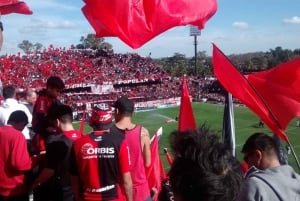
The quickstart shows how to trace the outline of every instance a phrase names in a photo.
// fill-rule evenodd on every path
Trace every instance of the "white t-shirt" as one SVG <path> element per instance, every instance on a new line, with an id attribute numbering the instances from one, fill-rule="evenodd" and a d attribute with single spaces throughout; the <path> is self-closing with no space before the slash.
<path id="1" fill-rule="evenodd" d="M 4 100 L 0 107 L 0 126 L 3 126 L 7 124 L 8 119 L 12 112 L 19 110 L 24 111 L 26 114 L 28 118 L 28 123 L 27 127 L 24 128 L 22 132 L 24 135 L 26 139 L 30 139 L 29 131 L 28 127 L 30 127 L 31 126 L 32 116 L 30 112 L 26 106 L 22 104 L 20 104 L 17 100 L 12 98 L 7 98 L 9 99 Z"/>

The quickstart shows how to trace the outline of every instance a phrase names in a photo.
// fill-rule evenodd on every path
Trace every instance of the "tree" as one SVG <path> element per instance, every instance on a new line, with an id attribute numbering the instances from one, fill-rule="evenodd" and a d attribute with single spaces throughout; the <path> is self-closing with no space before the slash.
<path id="1" fill-rule="evenodd" d="M 112 45 L 109 43 L 104 41 L 104 38 L 96 38 L 96 35 L 94 34 L 88 34 L 86 37 L 82 36 L 81 35 L 80 41 L 81 43 L 76 45 L 76 48 L 81 49 L 87 49 L 89 48 L 94 50 L 99 49 L 103 49 L 110 50 L 112 49 Z"/>
<path id="2" fill-rule="evenodd" d="M 37 44 L 36 42 L 33 46 L 35 51 L 38 52 L 42 49 L 43 45 L 42 44 L 37 42 Z"/>
<path id="3" fill-rule="evenodd" d="M 19 45 L 18 43 L 18 48 L 22 49 L 24 52 L 24 53 L 29 54 L 31 51 L 32 53 L 32 50 L 34 46 L 31 42 L 27 40 L 23 40 Z"/>

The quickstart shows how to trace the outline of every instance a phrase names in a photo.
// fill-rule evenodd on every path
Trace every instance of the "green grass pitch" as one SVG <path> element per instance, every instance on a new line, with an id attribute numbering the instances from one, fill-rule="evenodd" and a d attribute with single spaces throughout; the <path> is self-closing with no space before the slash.
<path id="1" fill-rule="evenodd" d="M 159 127 L 163 127 L 163 135 L 160 142 L 160 153 L 167 171 L 169 166 L 166 162 L 163 152 L 163 148 L 169 148 L 169 143 L 168 139 L 171 132 L 177 129 L 179 123 L 175 121 L 167 123 L 167 121 L 171 119 L 175 119 L 179 112 L 179 107 L 170 107 L 172 108 L 167 108 L 134 113 L 133 122 L 140 124 L 147 128 L 152 136 Z M 267 127 L 261 128 L 258 127 L 258 122 L 259 118 L 246 107 L 234 107 L 234 117 L 236 137 L 236 149 L 237 157 L 240 161 L 242 157 L 240 150 L 246 139 L 252 134 L 256 132 L 265 132 L 271 135 L 271 131 Z M 202 103 L 193 103 L 193 109 L 195 118 L 198 126 L 202 125 L 204 122 L 209 127 L 221 134 L 222 130 L 223 116 L 224 105 Z M 299 136 L 300 127 L 296 127 L 296 118 L 290 122 L 286 132 L 298 157 L 300 154 L 300 140 Z M 289 163 L 293 166 L 295 170 L 299 172 L 299 168 L 296 166 L 296 162 L 292 154 L 289 155 Z M 89 126 L 85 126 L 85 132 L 87 133 L 91 130 Z M 78 128 L 80 124 L 76 123 L 74 127 Z M 287 145 L 283 142 L 282 142 L 283 146 Z"/>

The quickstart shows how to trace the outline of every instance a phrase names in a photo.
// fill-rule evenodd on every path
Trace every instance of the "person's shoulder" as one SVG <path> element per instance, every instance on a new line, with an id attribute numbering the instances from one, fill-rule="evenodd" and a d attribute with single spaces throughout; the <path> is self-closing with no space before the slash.
<path id="1" fill-rule="evenodd" d="M 147 137 L 151 137 L 150 136 L 148 129 L 142 126 L 141 127 L 141 134 L 142 138 L 143 136 Z"/>

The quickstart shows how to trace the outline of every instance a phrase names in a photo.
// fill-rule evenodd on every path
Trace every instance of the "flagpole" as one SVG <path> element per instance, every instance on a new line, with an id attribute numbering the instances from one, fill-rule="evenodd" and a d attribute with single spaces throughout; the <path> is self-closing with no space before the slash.
<path id="1" fill-rule="evenodd" d="M 295 159 L 299 169 L 300 171 L 300 164 L 297 156 L 296 155 L 296 154 L 292 145 L 289 140 L 288 138 L 287 140 L 288 146 L 290 147 L 293 155 Z"/>
<path id="2" fill-rule="evenodd" d="M 235 131 L 234 116 L 233 106 L 232 95 L 231 93 L 228 93 L 228 101 L 229 105 L 230 117 L 231 133 L 232 145 L 232 153 L 235 158 L 236 153 L 235 150 L 236 152 L 235 137 Z"/>

